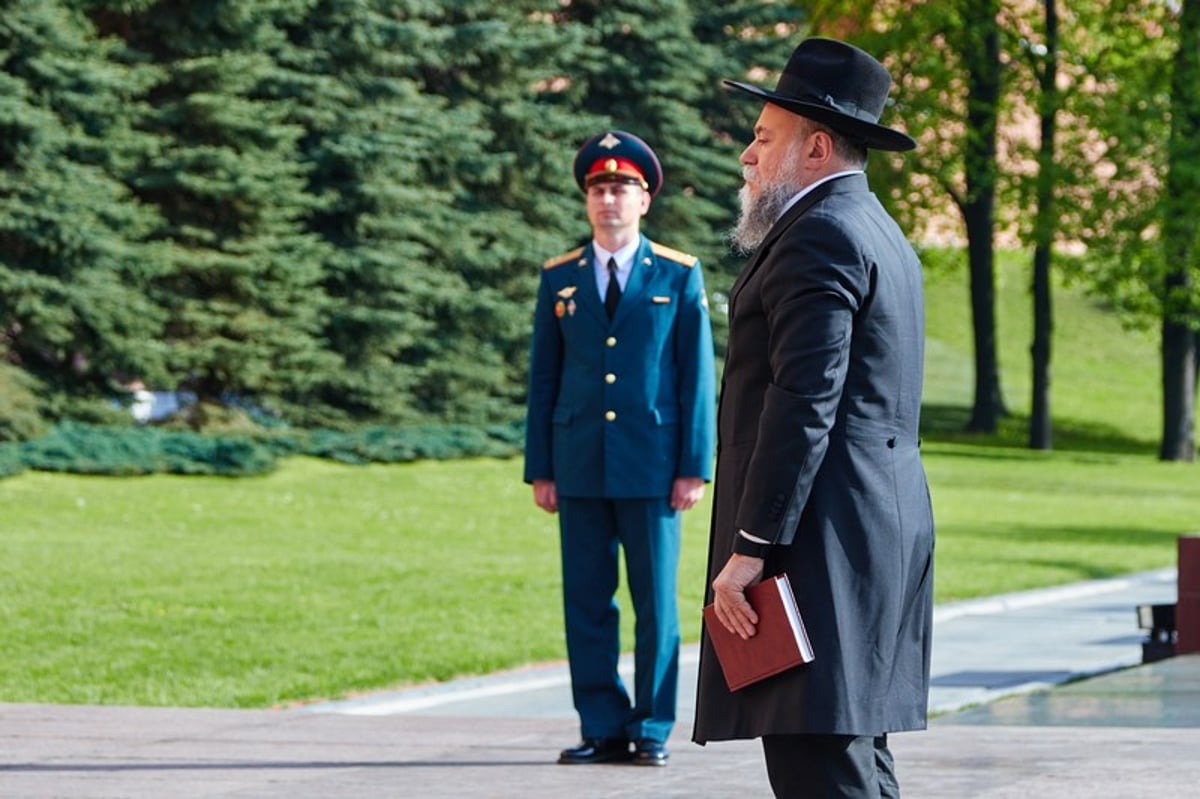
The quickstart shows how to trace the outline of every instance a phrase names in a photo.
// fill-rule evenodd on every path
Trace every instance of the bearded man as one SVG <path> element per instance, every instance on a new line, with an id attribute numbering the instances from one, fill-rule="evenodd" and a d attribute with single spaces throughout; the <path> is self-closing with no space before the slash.
<path id="1" fill-rule="evenodd" d="M 751 254 L 730 292 L 728 345 L 718 415 L 718 451 L 706 602 L 713 602 L 719 624 L 746 639 L 755 634 L 758 618 L 744 590 L 769 575 L 787 574 L 816 655 L 815 660 L 734 692 L 728 689 L 706 630 L 702 645 L 694 736 L 696 743 L 761 737 L 770 784 L 778 797 L 897 797 L 899 792 L 886 735 L 926 726 L 932 611 L 933 519 L 927 484 L 917 445 L 923 373 L 924 314 L 921 264 L 902 232 L 869 189 L 864 172 L 868 149 L 907 150 L 916 145 L 906 134 L 877 124 L 892 81 L 885 68 L 870 55 L 844 42 L 810 37 L 797 46 L 773 92 L 729 80 L 728 85 L 766 101 L 742 158 L 745 182 L 734 242 Z"/>

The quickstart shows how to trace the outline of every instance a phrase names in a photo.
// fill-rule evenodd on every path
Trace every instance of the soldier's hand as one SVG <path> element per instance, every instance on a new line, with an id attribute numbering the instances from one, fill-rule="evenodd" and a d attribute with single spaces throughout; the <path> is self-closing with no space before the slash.
<path id="1" fill-rule="evenodd" d="M 537 506 L 550 513 L 555 513 L 558 509 L 556 486 L 553 480 L 534 480 L 533 485 L 534 501 Z"/>
<path id="2" fill-rule="evenodd" d="M 674 510 L 687 510 L 695 506 L 703 497 L 705 489 L 705 481 L 698 477 L 681 477 L 674 480 L 670 503 Z"/>

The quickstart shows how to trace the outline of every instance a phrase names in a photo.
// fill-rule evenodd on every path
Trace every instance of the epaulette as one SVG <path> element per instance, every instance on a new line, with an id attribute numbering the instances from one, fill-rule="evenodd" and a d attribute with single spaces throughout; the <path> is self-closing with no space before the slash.
<path id="1" fill-rule="evenodd" d="M 679 263 L 689 268 L 694 266 L 700 261 L 698 257 L 670 248 L 652 241 L 650 245 L 653 252 L 657 255 Z"/>
<path id="2" fill-rule="evenodd" d="M 581 256 L 584 251 L 584 247 L 579 247 L 566 253 L 551 258 L 544 262 L 543 269 L 550 269 L 561 265 L 565 263 L 576 259 Z"/>

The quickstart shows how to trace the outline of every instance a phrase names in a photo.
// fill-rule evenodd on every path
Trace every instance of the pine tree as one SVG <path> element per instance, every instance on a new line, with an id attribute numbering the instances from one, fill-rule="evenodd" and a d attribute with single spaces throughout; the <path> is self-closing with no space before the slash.
<path id="1" fill-rule="evenodd" d="M 714 270 L 732 272 L 740 258 L 730 254 L 724 237 L 736 218 L 740 171 L 737 155 L 747 142 L 760 106 L 722 88 L 721 78 L 743 79 L 750 68 L 765 64 L 780 69 L 794 44 L 778 31 L 788 29 L 798 12 L 777 4 L 754 2 L 719 3 L 708 0 L 571 0 L 563 16 L 586 33 L 587 46 L 574 71 L 584 85 L 583 107 L 610 120 L 609 124 L 641 135 L 657 151 L 664 168 L 664 187 L 645 223 L 647 235 L 698 255 Z"/>
<path id="2" fill-rule="evenodd" d="M 333 423 L 410 421 L 444 409 L 424 405 L 416 396 L 430 366 L 426 343 L 440 336 L 429 313 L 432 298 L 463 293 L 448 270 L 438 268 L 444 242 L 454 239 L 466 219 L 438 174 L 446 149 L 455 147 L 456 129 L 470 129 L 470 120 L 439 98 L 420 92 L 414 55 L 422 49 L 429 27 L 407 17 L 396 3 L 373 0 L 322 0 L 285 28 L 287 43 L 279 49 L 277 59 L 289 69 L 289 81 L 273 87 L 281 98 L 304 98 L 293 108 L 294 120 L 307 131 L 301 142 L 302 155 L 311 165 L 307 191 L 322 201 L 309 217 L 309 228 L 327 244 L 320 285 L 330 301 L 323 334 L 345 366 L 318 376 L 313 399 Z"/>
<path id="3" fill-rule="evenodd" d="M 707 93 L 715 92 L 713 51 L 698 44 L 692 32 L 694 18 L 685 0 L 653 0 L 649 2 L 626 0 L 573 0 L 563 12 L 573 25 L 585 33 L 587 44 L 571 72 L 583 85 L 582 108 L 607 120 L 605 125 L 627 130 L 643 138 L 657 153 L 663 165 L 664 185 L 644 225 L 644 233 L 669 245 L 695 253 L 708 263 L 724 250 L 719 231 L 730 223 L 723 199 L 736 191 L 736 157 L 730 157 L 730 147 L 715 140 L 699 109 Z"/>
<path id="4" fill-rule="evenodd" d="M 162 249 L 147 243 L 158 219 L 151 208 L 135 199 L 121 180 L 153 145 L 152 139 L 136 129 L 138 94 L 153 76 L 152 70 L 123 63 L 119 42 L 99 39 L 87 19 L 63 3 L 15 0 L 0 17 L 0 121 L 0 313 L 3 356 L 40 378 L 53 391 L 44 398 L 43 412 L 89 414 L 99 411 L 76 402 L 63 404 L 62 397 L 109 396 L 131 377 L 164 375 L 161 349 L 156 343 L 164 315 L 145 297 L 145 288 L 162 267 Z"/>
<path id="5" fill-rule="evenodd" d="M 161 0 L 153 3 L 97 3 L 96 17 L 134 49 L 160 66 L 162 78 L 146 94 L 154 109 L 144 123 L 163 138 L 163 145 L 147 162 L 134 187 L 139 197 L 157 208 L 164 219 L 154 235 L 171 246 L 169 271 L 154 278 L 150 295 L 155 305 L 165 308 L 170 316 L 163 336 L 175 380 L 198 393 L 201 412 L 192 423 L 205 424 L 205 411 L 237 395 L 271 407 L 293 420 L 305 421 L 306 400 L 315 377 L 336 368 L 338 359 L 326 349 L 320 336 L 326 304 L 319 288 L 325 243 L 306 229 L 306 219 L 317 203 L 307 192 L 308 166 L 299 155 L 304 128 L 289 121 L 300 99 L 271 97 L 266 87 L 287 79 L 286 70 L 271 57 L 282 41 L 281 25 L 302 16 L 308 4 L 302 0 L 258 2 Z"/>
<path id="6" fill-rule="evenodd" d="M 425 162 L 425 178 L 448 191 L 456 214 L 450 230 L 436 230 L 425 272 L 424 317 L 438 333 L 424 338 L 406 356 L 423 365 L 413 394 L 416 403 L 424 412 L 459 421 L 513 420 L 522 416 L 530 319 L 540 262 L 574 244 L 587 228 L 580 196 L 571 176 L 571 160 L 579 143 L 598 128 L 598 121 L 578 112 L 578 89 L 565 65 L 577 59 L 578 35 L 554 25 L 558 2 L 529 0 L 499 4 L 483 0 L 462 0 L 432 9 L 415 3 L 399 17 L 405 22 L 421 91 L 444 100 L 443 112 L 425 120 L 436 145 Z"/>
<path id="7" fill-rule="evenodd" d="M 0 270 L 0 302 L 16 324 L 6 332 L 15 353 L 49 374 L 87 375 L 91 383 L 138 375 L 160 387 L 192 387 L 209 408 L 231 395 L 251 396 L 297 423 L 327 425 L 419 419 L 485 422 L 520 418 L 531 305 L 540 262 L 585 238 L 588 226 L 570 165 L 580 142 L 609 125 L 644 134 L 663 158 L 668 181 L 647 226 L 647 234 L 701 255 L 710 267 L 725 254 L 721 234 L 736 214 L 737 154 L 757 108 L 720 90 L 719 77 L 741 77 L 786 12 L 772 3 L 618 3 L 466 0 L 437 4 L 412 0 L 269 0 L 253 4 L 224 0 L 60 0 L 45 7 L 18 2 L 19 13 L 46 19 L 32 38 L 19 14 L 5 17 L 6 35 L 50 44 L 10 60 L 7 122 L 16 130 L 5 166 L 3 235 L 14 237 Z M 33 225 L 20 215 L 32 208 L 58 208 L 55 227 Z M 60 240 L 83 225 L 87 244 L 64 261 Z M 30 59 L 79 63 L 56 78 Z M 92 82 L 73 95 L 67 75 Z M 55 262 L 33 277 L 36 258 Z M 27 257 L 29 239 L 45 252 Z"/>
<path id="8" fill-rule="evenodd" d="M 771 89 L 801 37 L 806 13 L 795 4 L 782 4 L 765 0 L 688 0 L 694 16 L 692 31 L 697 46 L 707 53 L 708 70 L 701 75 L 685 72 L 700 87 L 696 108 L 711 132 L 710 157 L 719 159 L 706 190 L 723 211 L 713 227 L 713 235 L 721 236 L 720 244 L 724 245 L 726 231 L 731 230 L 739 212 L 738 194 L 741 184 L 738 156 L 753 138 L 753 128 L 763 105 L 742 93 L 723 87 L 724 79 L 741 80 Z M 712 275 L 708 282 L 719 306 L 744 258 L 743 254 L 724 247 L 717 257 L 710 257 L 708 270 Z M 714 314 L 718 345 L 723 346 L 723 314 Z"/>

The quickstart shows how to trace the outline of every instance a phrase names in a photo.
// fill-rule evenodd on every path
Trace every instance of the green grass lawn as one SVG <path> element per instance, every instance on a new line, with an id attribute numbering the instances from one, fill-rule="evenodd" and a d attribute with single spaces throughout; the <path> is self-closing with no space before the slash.
<path id="1" fill-rule="evenodd" d="M 268 476 L 232 479 L 185 477 L 104 478 L 30 473 L 0 481 L 0 653 L 0 701 L 263 707 L 472 674 L 563 657 L 556 519 L 535 509 L 518 460 L 479 460 L 359 467 L 294 457 Z M 936 593 L 940 602 L 1174 565 L 1177 535 L 1200 530 L 1197 466 L 1159 463 L 1154 457 L 1159 424 L 1156 341 L 1126 331 L 1084 297 L 1059 294 L 1055 368 L 1056 451 L 1022 450 L 1028 362 L 1027 292 L 1017 279 L 1001 280 L 1001 344 L 1006 396 L 1014 415 L 997 436 L 971 438 L 958 432 L 972 380 L 964 275 L 934 275 L 930 287 L 929 406 L 924 447 L 938 526 Z M 685 638 L 695 641 L 704 589 L 708 502 L 685 515 L 680 592 Z M 631 640 L 631 617 L 625 612 L 625 641 Z M 1003 274 L 1027 272 L 1017 263 Z"/>
<path id="2" fill-rule="evenodd" d="M 1055 425 L 1056 449 L 1111 450 L 1156 454 L 1162 426 L 1159 348 L 1157 337 L 1146 331 L 1126 329 L 1095 300 L 1076 290 L 1055 289 L 1054 322 L 1051 374 L 1051 410 Z M 1032 300 L 1029 285 L 1029 257 L 1001 252 L 997 266 L 997 341 L 1003 396 L 1011 413 L 997 437 L 984 439 L 962 435 L 973 398 L 973 344 L 965 262 L 955 272 L 940 264 L 927 270 L 927 337 L 924 421 L 928 437 L 979 443 L 1000 443 L 1022 447 L 1026 444 L 1031 385 Z"/>

